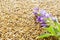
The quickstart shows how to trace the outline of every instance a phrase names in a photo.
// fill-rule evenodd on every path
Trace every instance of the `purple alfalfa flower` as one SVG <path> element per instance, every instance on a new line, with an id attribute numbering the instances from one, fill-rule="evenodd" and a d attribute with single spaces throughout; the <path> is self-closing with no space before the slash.
<path id="1" fill-rule="evenodd" d="M 45 10 L 41 10 L 40 13 L 40 14 L 46 18 L 48 18 L 52 15 L 50 14 L 48 14 Z"/>
<path id="2" fill-rule="evenodd" d="M 45 14 L 46 19 L 47 18 L 50 18 L 51 16 L 51 15 L 47 13 L 48 14 Z"/>
<path id="3" fill-rule="evenodd" d="M 38 16 L 37 19 L 37 23 L 38 21 L 41 25 L 39 26 L 43 27 L 46 27 L 47 26 L 43 16 Z"/>
<path id="4" fill-rule="evenodd" d="M 42 16 L 38 16 L 36 19 L 37 23 L 38 22 L 44 21 L 44 18 Z"/>
<path id="5" fill-rule="evenodd" d="M 41 27 L 47 27 L 47 24 L 41 24 Z"/>
<path id="6" fill-rule="evenodd" d="M 41 21 L 40 24 L 41 27 L 47 27 L 47 25 L 46 21 Z"/>
<path id="7" fill-rule="evenodd" d="M 39 8 L 37 7 L 36 6 L 33 10 L 33 14 L 36 15 L 38 14 Z"/>
<path id="8" fill-rule="evenodd" d="M 45 15 L 46 13 L 46 11 L 45 10 L 41 10 L 40 13 L 41 15 Z"/>

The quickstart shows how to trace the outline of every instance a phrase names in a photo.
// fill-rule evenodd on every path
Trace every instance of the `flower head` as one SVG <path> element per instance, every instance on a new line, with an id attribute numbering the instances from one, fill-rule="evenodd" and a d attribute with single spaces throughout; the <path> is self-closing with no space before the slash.
<path id="1" fill-rule="evenodd" d="M 36 20 L 38 21 L 36 22 L 40 22 L 44 20 L 45 19 L 41 16 L 38 16 Z"/>
<path id="2" fill-rule="evenodd" d="M 39 13 L 38 12 L 39 8 L 37 7 L 36 6 L 33 10 L 33 14 L 35 15 Z"/>
<path id="3" fill-rule="evenodd" d="M 40 14 L 46 18 L 49 18 L 51 15 L 46 12 L 45 10 L 41 10 L 40 13 Z"/>
<path id="4" fill-rule="evenodd" d="M 41 10 L 40 13 L 41 15 L 45 15 L 47 12 L 45 10 Z"/>
<path id="5" fill-rule="evenodd" d="M 39 22 L 40 23 L 42 27 L 46 27 L 47 26 L 43 16 L 38 16 L 37 18 L 37 22 Z"/>
<path id="6" fill-rule="evenodd" d="M 57 22 L 57 19 L 51 15 L 51 14 L 46 12 L 45 10 L 41 10 L 40 13 L 38 13 L 39 9 L 40 8 L 36 7 L 33 9 L 34 16 L 35 14 L 36 20 L 39 24 L 40 23 L 41 26 L 44 27 L 49 26 L 47 24 L 47 20 L 50 21 L 49 19 L 53 19 L 52 20 Z M 39 14 L 39 15 L 38 16 L 38 14 Z M 49 25 L 50 25 L 50 24 L 49 23 Z"/>

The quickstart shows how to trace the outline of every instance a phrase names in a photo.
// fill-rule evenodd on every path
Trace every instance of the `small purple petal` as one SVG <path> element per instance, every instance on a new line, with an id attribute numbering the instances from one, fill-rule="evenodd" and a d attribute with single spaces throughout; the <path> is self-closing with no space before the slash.
<path id="1" fill-rule="evenodd" d="M 44 20 L 40 22 L 42 24 L 46 24 L 46 22 Z"/>
<path id="2" fill-rule="evenodd" d="M 45 15 L 46 13 L 46 11 L 45 10 L 42 10 L 41 9 L 40 14 Z"/>
<path id="3" fill-rule="evenodd" d="M 35 7 L 34 10 L 38 11 L 40 9 L 37 7 Z"/>
<path id="4" fill-rule="evenodd" d="M 38 22 L 40 22 L 44 20 L 45 19 L 41 16 L 38 16 L 37 19 Z"/>
<path id="5" fill-rule="evenodd" d="M 45 10 L 41 10 L 40 13 L 40 14 L 46 18 L 49 18 L 51 15 L 46 12 Z"/>
<path id="6" fill-rule="evenodd" d="M 36 6 L 33 10 L 33 12 L 35 15 L 39 13 L 38 12 L 39 8 L 37 7 Z"/>
<path id="7" fill-rule="evenodd" d="M 37 7 L 36 6 L 33 10 L 34 12 L 38 12 L 39 8 Z"/>
<path id="8" fill-rule="evenodd" d="M 46 27 L 48 25 L 45 24 L 41 24 L 42 27 Z"/>
<path id="9" fill-rule="evenodd" d="M 48 18 L 50 17 L 50 14 L 46 13 L 48 14 L 45 14 L 45 17 Z"/>
<path id="10" fill-rule="evenodd" d="M 37 12 L 33 12 L 34 16 L 35 15 L 39 14 Z"/>
<path id="11" fill-rule="evenodd" d="M 57 18 L 56 17 L 52 17 L 52 19 L 54 22 L 58 22 Z"/>

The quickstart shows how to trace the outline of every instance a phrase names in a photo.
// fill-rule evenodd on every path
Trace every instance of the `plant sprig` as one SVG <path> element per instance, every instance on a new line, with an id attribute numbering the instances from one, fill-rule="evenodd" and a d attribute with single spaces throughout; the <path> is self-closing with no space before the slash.
<path id="1" fill-rule="evenodd" d="M 58 38 L 58 40 L 60 40 L 60 24 L 57 19 L 48 13 L 44 10 L 42 10 L 38 13 L 39 8 L 35 8 L 34 13 L 35 16 L 38 16 L 36 18 L 36 22 L 37 20 L 39 24 L 40 23 L 42 27 L 45 27 L 42 29 L 46 30 L 46 33 L 42 34 L 36 38 L 43 38 L 47 37 L 54 36 Z M 50 27 L 47 27 L 47 25 L 48 23 L 49 25 L 48 26 Z M 50 22 L 47 22 L 48 21 Z"/>

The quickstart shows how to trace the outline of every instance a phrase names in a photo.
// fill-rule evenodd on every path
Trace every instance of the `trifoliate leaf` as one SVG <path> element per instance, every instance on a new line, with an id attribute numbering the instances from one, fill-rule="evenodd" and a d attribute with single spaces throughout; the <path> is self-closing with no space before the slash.
<path id="1" fill-rule="evenodd" d="M 45 28 L 47 31 L 54 35 L 56 34 L 54 29 L 52 25 L 51 24 L 49 28 Z"/>

